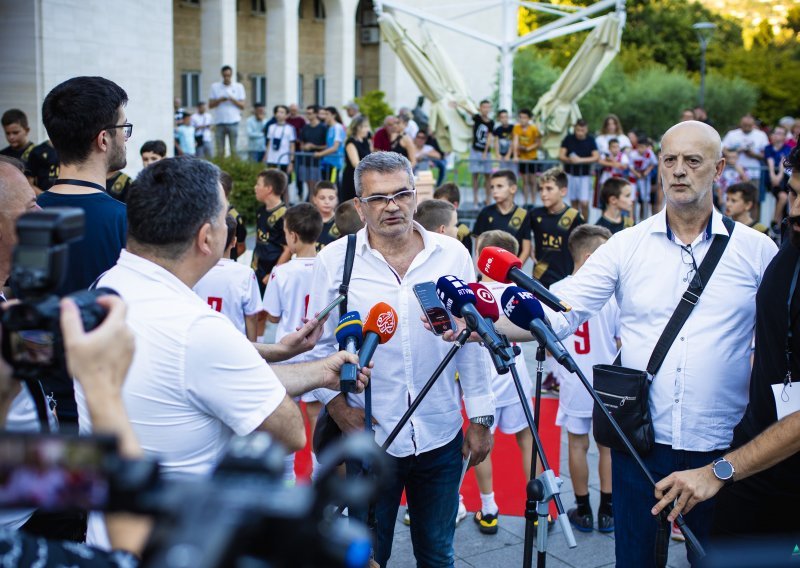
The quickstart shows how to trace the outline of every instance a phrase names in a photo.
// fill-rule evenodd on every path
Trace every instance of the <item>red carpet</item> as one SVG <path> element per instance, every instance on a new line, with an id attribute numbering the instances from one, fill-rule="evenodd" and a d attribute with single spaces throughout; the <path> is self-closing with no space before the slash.
<path id="1" fill-rule="evenodd" d="M 500 510 L 501 514 L 520 516 L 524 515 L 526 481 L 524 477 L 520 452 L 514 436 L 496 432 L 495 443 L 491 456 L 492 460 L 495 498 Z M 561 429 L 554 424 L 559 400 L 552 398 L 543 398 L 541 404 L 541 416 L 540 432 L 550 464 L 557 476 L 559 470 Z M 470 512 L 480 509 L 480 498 L 476 480 L 471 468 L 466 474 L 461 492 L 464 497 L 466 507 Z M 296 455 L 295 469 L 299 480 L 309 479 L 311 469 L 310 450 L 308 446 Z M 551 504 L 551 513 L 555 516 L 555 507 Z"/>

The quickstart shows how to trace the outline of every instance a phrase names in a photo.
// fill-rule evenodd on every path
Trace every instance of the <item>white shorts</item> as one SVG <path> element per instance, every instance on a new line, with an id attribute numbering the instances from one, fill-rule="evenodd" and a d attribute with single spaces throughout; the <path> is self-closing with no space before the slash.
<path id="1" fill-rule="evenodd" d="M 568 198 L 573 201 L 589 202 L 592 194 L 592 176 L 578 176 L 568 175 Z"/>
<path id="2" fill-rule="evenodd" d="M 494 434 L 497 429 L 506 434 L 515 434 L 528 427 L 528 425 L 521 402 L 519 402 L 506 406 L 496 408 L 495 415 L 495 420 L 490 432 Z M 527 402 L 532 414 L 533 410 L 530 399 Z"/>
<path id="3" fill-rule="evenodd" d="M 482 151 L 477 150 L 473 148 L 470 148 L 469 159 L 469 171 L 473 174 L 488 174 L 492 173 L 492 164 L 491 155 L 488 151 L 485 157 Z"/>
<path id="4" fill-rule="evenodd" d="M 591 429 L 592 417 L 578 417 L 569 415 L 564 412 L 560 405 L 559 406 L 555 422 L 557 426 L 566 428 L 567 432 L 574 435 L 585 435 L 589 433 Z"/>

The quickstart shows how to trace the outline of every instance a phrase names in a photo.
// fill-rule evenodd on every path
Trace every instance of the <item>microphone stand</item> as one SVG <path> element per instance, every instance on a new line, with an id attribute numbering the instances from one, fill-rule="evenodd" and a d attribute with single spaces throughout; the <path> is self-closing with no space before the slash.
<path id="1" fill-rule="evenodd" d="M 650 484 L 655 488 L 656 482 L 646 465 L 624 433 L 617 422 L 609 412 L 602 400 L 578 366 L 574 365 L 575 369 L 574 373 L 579 379 L 593 400 L 595 405 L 599 408 L 612 427 L 630 455 L 635 461 Z M 685 537 L 687 546 L 701 559 L 706 556 L 704 549 L 684 520 L 683 515 L 679 515 L 675 522 Z M 537 395 L 540 385 L 541 375 L 540 368 L 544 359 L 544 353 L 546 342 L 545 338 L 532 333 L 539 344 L 537 351 Z M 667 554 L 659 548 L 657 539 L 656 559 L 659 566 L 666 566 Z M 663 510 L 657 522 L 662 523 L 673 507 L 672 503 Z M 542 355 L 541 361 L 539 357 L 540 351 Z M 538 405 L 537 407 L 537 419 L 538 417 Z"/>

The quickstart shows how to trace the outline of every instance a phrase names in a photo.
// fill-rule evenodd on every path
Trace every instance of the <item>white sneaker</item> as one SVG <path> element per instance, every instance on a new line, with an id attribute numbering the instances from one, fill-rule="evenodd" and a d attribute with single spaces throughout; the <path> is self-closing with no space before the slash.
<path id="1" fill-rule="evenodd" d="M 459 501 L 459 502 L 456 520 L 454 525 L 458 526 L 467 516 L 467 510 L 462 500 Z"/>

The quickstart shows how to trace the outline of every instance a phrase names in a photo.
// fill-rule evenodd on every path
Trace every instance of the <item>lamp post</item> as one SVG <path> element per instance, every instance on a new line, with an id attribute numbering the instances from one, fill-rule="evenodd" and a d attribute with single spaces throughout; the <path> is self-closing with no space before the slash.
<path id="1" fill-rule="evenodd" d="M 707 46 L 716 27 L 716 24 L 709 22 L 699 22 L 692 25 L 697 36 L 701 50 L 701 74 L 698 106 L 704 109 L 705 86 L 706 64 L 706 54 Z"/>

